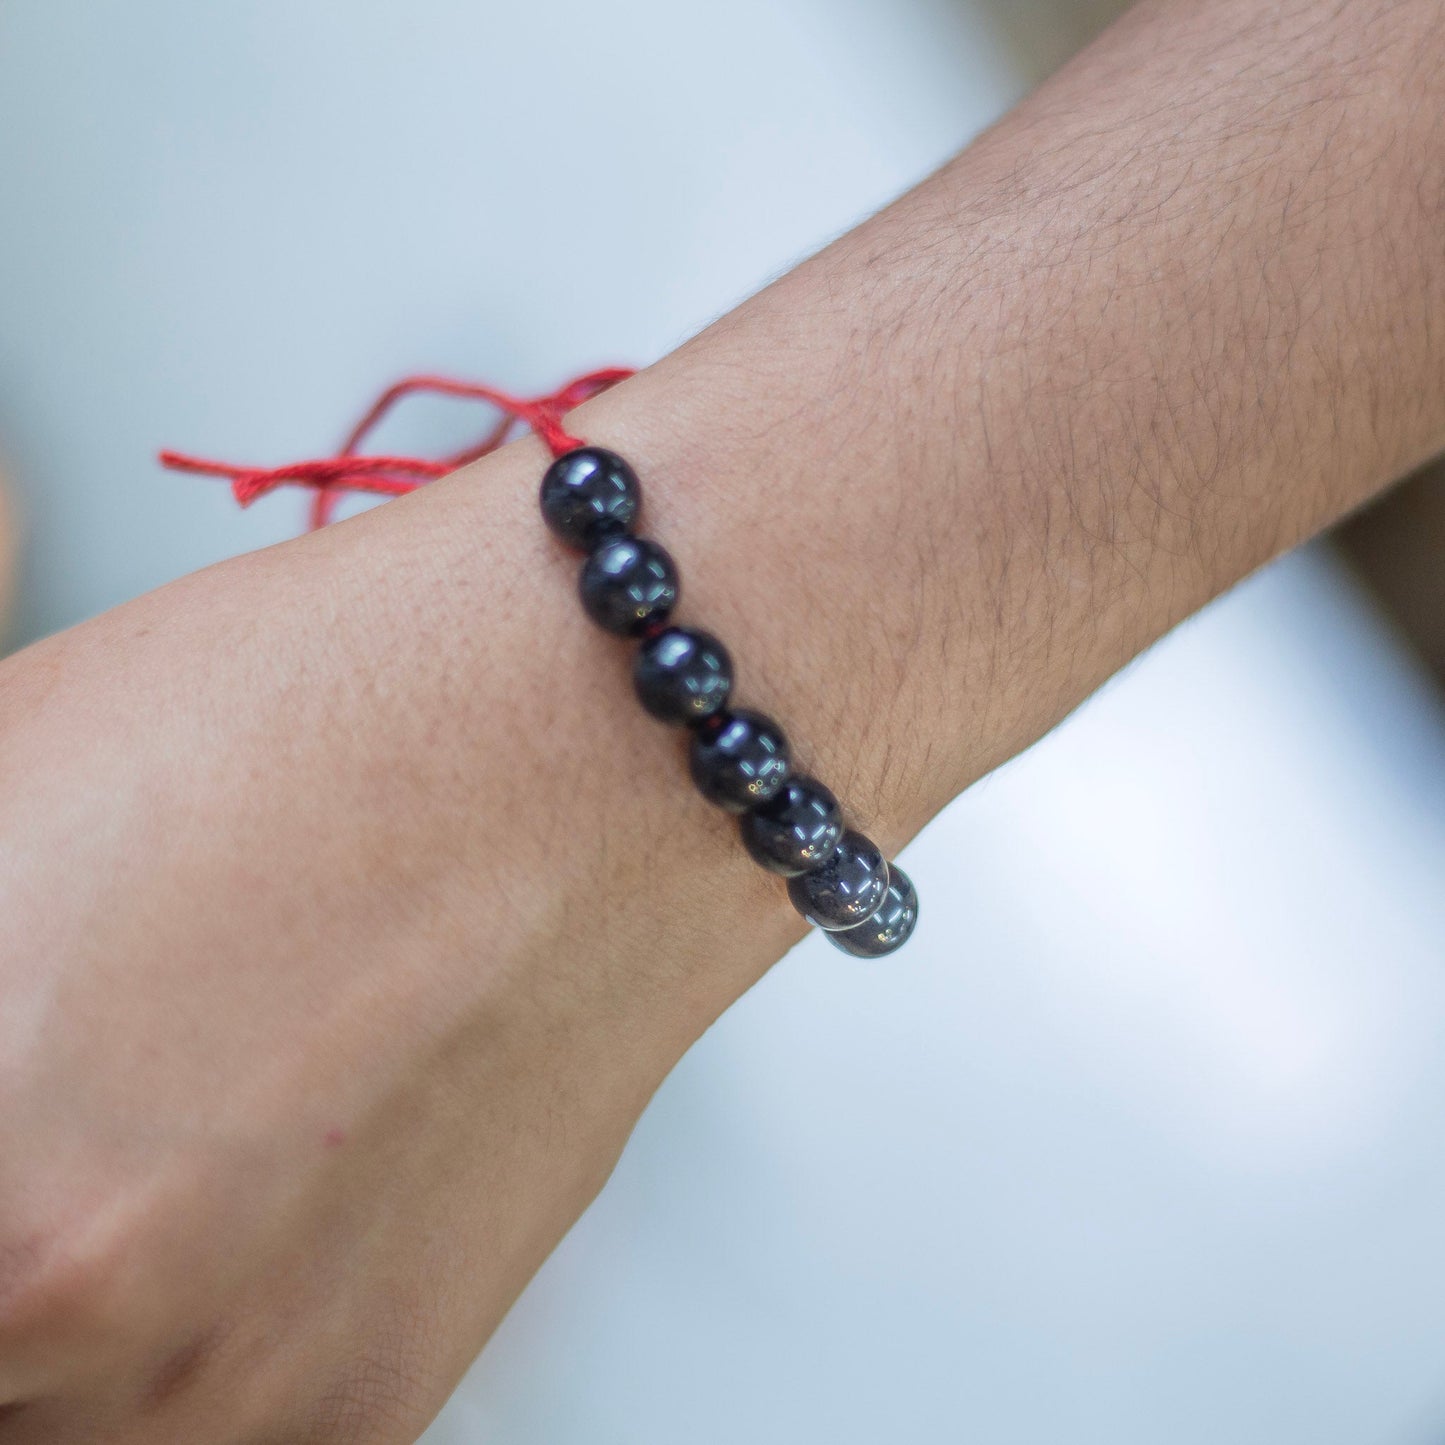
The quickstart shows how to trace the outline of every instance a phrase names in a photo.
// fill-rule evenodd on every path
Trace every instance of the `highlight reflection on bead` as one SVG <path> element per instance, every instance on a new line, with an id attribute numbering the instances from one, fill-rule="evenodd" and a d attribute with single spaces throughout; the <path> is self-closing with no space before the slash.
<path id="1" fill-rule="evenodd" d="M 842 931 L 831 931 L 825 936 L 840 950 L 852 956 L 862 958 L 880 958 L 892 953 L 902 946 L 913 933 L 918 917 L 918 898 L 911 880 L 896 864 L 892 864 L 883 902 L 862 925 Z"/>
<path id="2" fill-rule="evenodd" d="M 787 877 L 805 872 L 826 861 L 837 846 L 844 830 L 841 810 L 835 797 L 823 784 L 809 777 L 791 777 L 771 800 L 744 813 L 739 822 L 742 840 L 752 858 L 762 867 Z"/>
<path id="3" fill-rule="evenodd" d="M 788 741 L 779 726 L 765 715 L 746 710 L 720 714 L 694 734 L 690 750 L 690 767 L 695 784 L 707 800 L 729 811 L 739 812 L 772 798 L 782 787 L 791 769 Z"/>
<path id="4" fill-rule="evenodd" d="M 889 877 L 888 865 L 881 852 L 871 840 L 856 831 L 846 829 L 833 855 L 817 868 L 789 879 L 788 890 L 794 906 L 811 924 L 828 931 L 850 928 L 862 923 L 882 904 Z"/>
<path id="5" fill-rule="evenodd" d="M 640 509 L 640 486 L 630 466 L 614 453 L 598 447 L 583 447 L 564 454 L 553 462 L 544 475 L 540 491 L 541 510 L 549 528 L 567 544 L 581 550 L 589 550 L 606 536 L 630 532 Z"/>
<path id="6" fill-rule="evenodd" d="M 710 634 L 697 629 L 669 627 L 641 643 L 634 661 L 634 687 L 643 707 L 654 717 L 673 724 L 696 724 L 718 713 L 727 702 L 732 686 L 732 663 L 725 646 Z"/>
<path id="7" fill-rule="evenodd" d="M 637 636 L 654 623 L 665 621 L 677 601 L 679 588 L 676 570 L 669 554 L 656 542 L 629 536 L 606 537 L 590 554 L 580 570 L 579 588 L 584 608 L 597 624 L 616 634 Z"/>

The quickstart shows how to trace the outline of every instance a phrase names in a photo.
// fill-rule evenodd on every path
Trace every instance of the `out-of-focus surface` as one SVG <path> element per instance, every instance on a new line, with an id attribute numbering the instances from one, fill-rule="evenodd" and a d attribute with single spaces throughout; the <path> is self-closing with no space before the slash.
<path id="1" fill-rule="evenodd" d="M 0 21 L 0 438 L 32 503 L 22 633 L 49 631 L 230 552 L 290 535 L 303 508 L 292 498 L 237 515 L 222 485 L 158 473 L 151 459 L 161 445 L 246 460 L 312 455 L 334 446 L 380 386 L 409 369 L 448 371 L 539 388 L 596 363 L 649 361 L 923 174 L 1014 97 L 1020 85 L 968 7 L 948 0 L 737 0 L 725 6 L 638 0 L 603 6 L 563 0 L 544 6 L 435 0 L 242 0 L 222 6 L 179 0 L 6 0 Z M 399 444 L 474 431 L 476 418 L 416 404 L 388 435 Z"/>
<path id="2" fill-rule="evenodd" d="M 1326 559 L 1304 556 L 1261 576 L 1172 637 L 1049 738 L 961 799 L 905 854 L 929 912 L 907 954 L 879 969 L 847 970 L 821 939 L 804 943 L 692 1053 L 644 1120 L 611 1188 L 547 1267 L 481 1362 L 436 1441 L 582 1445 L 984 1441 L 1105 1445 L 1433 1445 L 1445 1432 L 1445 967 L 1445 708 Z"/>
<path id="3" fill-rule="evenodd" d="M 1276 566 L 1167 640 L 1047 740 L 960 800 L 906 855 L 927 909 L 918 939 L 891 964 L 859 967 L 812 939 L 731 1012 L 683 1064 L 644 1120 L 610 1188 L 537 1279 L 434 1431 L 428 1445 L 865 1445 L 963 1440 L 1131 1445 L 1428 1445 L 1445 1425 L 1445 708 L 1369 605 L 1325 554 Z M 1039 66 L 1016 48 L 1028 29 L 1051 40 L 1044 0 L 989 12 L 981 0 L 736 0 L 729 6 L 632 0 L 613 6 L 250 0 L 222 7 L 158 0 L 11 0 L 0 18 L 0 441 L 22 480 L 29 537 L 22 623 L 29 634 L 59 626 L 223 554 L 290 534 L 302 507 L 283 498 L 238 515 L 221 487 L 158 473 L 149 455 L 162 444 L 263 461 L 325 449 L 384 380 L 418 366 L 538 386 L 598 361 L 645 361 L 929 169 L 1008 104 Z M 448 441 L 466 421 L 422 406 L 394 427 L 398 445 Z"/>

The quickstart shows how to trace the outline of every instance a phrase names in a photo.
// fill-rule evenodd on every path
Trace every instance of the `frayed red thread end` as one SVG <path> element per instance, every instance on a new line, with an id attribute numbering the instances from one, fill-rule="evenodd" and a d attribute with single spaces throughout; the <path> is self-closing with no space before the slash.
<path id="1" fill-rule="evenodd" d="M 338 496 L 345 491 L 392 497 L 401 495 L 500 448 L 520 425 L 531 428 L 557 457 L 585 443 L 567 430 L 562 419 L 572 409 L 636 373 L 630 368 L 607 368 L 578 377 L 556 391 L 537 398 L 520 398 L 484 385 L 428 375 L 406 377 L 387 389 L 354 427 L 336 455 L 268 468 L 238 465 L 167 450 L 158 455 L 162 465 L 171 470 L 226 479 L 238 504 L 243 507 L 281 486 L 298 486 L 313 489 L 309 523 L 314 530 L 330 521 Z M 367 437 L 401 400 L 422 393 L 484 402 L 497 409 L 501 416 L 476 444 L 442 458 L 365 455 L 361 450 Z"/>

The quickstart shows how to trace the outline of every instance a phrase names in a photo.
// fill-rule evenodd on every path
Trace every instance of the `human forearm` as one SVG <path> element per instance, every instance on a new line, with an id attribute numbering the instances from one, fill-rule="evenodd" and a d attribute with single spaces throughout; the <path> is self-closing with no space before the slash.
<path id="1" fill-rule="evenodd" d="M 1445 40 L 1436 4 L 1287 5 L 1147 3 L 938 175 L 585 415 L 591 431 L 640 453 L 666 506 L 700 514 L 667 521 L 666 536 L 691 528 L 689 579 L 698 612 L 735 611 L 789 717 L 831 709 L 829 774 L 861 768 L 854 796 L 909 829 L 984 770 L 1034 738 L 1145 643 L 1270 556 L 1319 529 L 1445 443 L 1445 283 L 1438 239 L 1445 157 L 1440 76 Z M 783 606 L 730 575 L 739 561 L 782 583 Z"/>

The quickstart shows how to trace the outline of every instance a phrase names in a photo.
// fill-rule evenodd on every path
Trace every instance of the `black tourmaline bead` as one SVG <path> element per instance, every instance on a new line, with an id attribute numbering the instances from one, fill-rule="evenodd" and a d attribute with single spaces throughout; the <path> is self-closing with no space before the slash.
<path id="1" fill-rule="evenodd" d="M 785 783 L 791 767 L 787 739 L 777 724 L 760 713 L 741 710 L 719 715 L 693 733 L 690 754 L 691 774 L 700 792 L 709 801 L 729 811 L 740 812 L 773 797 Z"/>
<path id="2" fill-rule="evenodd" d="M 853 830 L 846 830 L 831 858 L 815 869 L 792 878 L 788 884 L 789 895 L 795 907 L 809 922 L 826 931 L 849 929 L 865 922 L 883 902 L 888 883 L 889 867 L 881 852 L 869 839 Z"/>
<path id="3" fill-rule="evenodd" d="M 890 865 L 889 880 L 883 902 L 862 925 L 842 931 L 832 931 L 827 934 L 828 940 L 845 953 L 861 958 L 880 958 L 894 952 L 904 944 L 914 931 L 918 915 L 918 898 L 912 882 L 904 872 L 896 864 Z"/>
<path id="4" fill-rule="evenodd" d="M 599 447 L 582 447 L 565 454 L 553 462 L 543 477 L 540 493 L 541 510 L 549 528 L 567 544 L 584 551 L 590 549 L 606 536 L 630 532 L 640 509 L 640 485 L 630 466 L 620 456 Z"/>
<path id="5" fill-rule="evenodd" d="M 726 704 L 732 685 L 732 660 L 722 643 L 705 631 L 672 626 L 642 642 L 634 660 L 634 683 L 637 696 L 646 710 L 661 721 L 677 724 L 697 724 L 719 712 Z"/>
<path id="6" fill-rule="evenodd" d="M 766 869 L 787 876 L 803 873 L 824 863 L 836 849 L 843 832 L 842 812 L 834 795 L 824 785 L 809 777 L 791 777 L 772 799 L 745 813 L 739 821 L 743 843 L 754 860 Z"/>
<path id="7" fill-rule="evenodd" d="M 669 554 L 655 542 L 629 536 L 616 536 L 602 540 L 583 563 L 579 581 L 581 598 L 586 611 L 599 625 L 616 634 L 636 636 L 665 620 L 677 602 L 679 587 L 676 570 Z"/>

